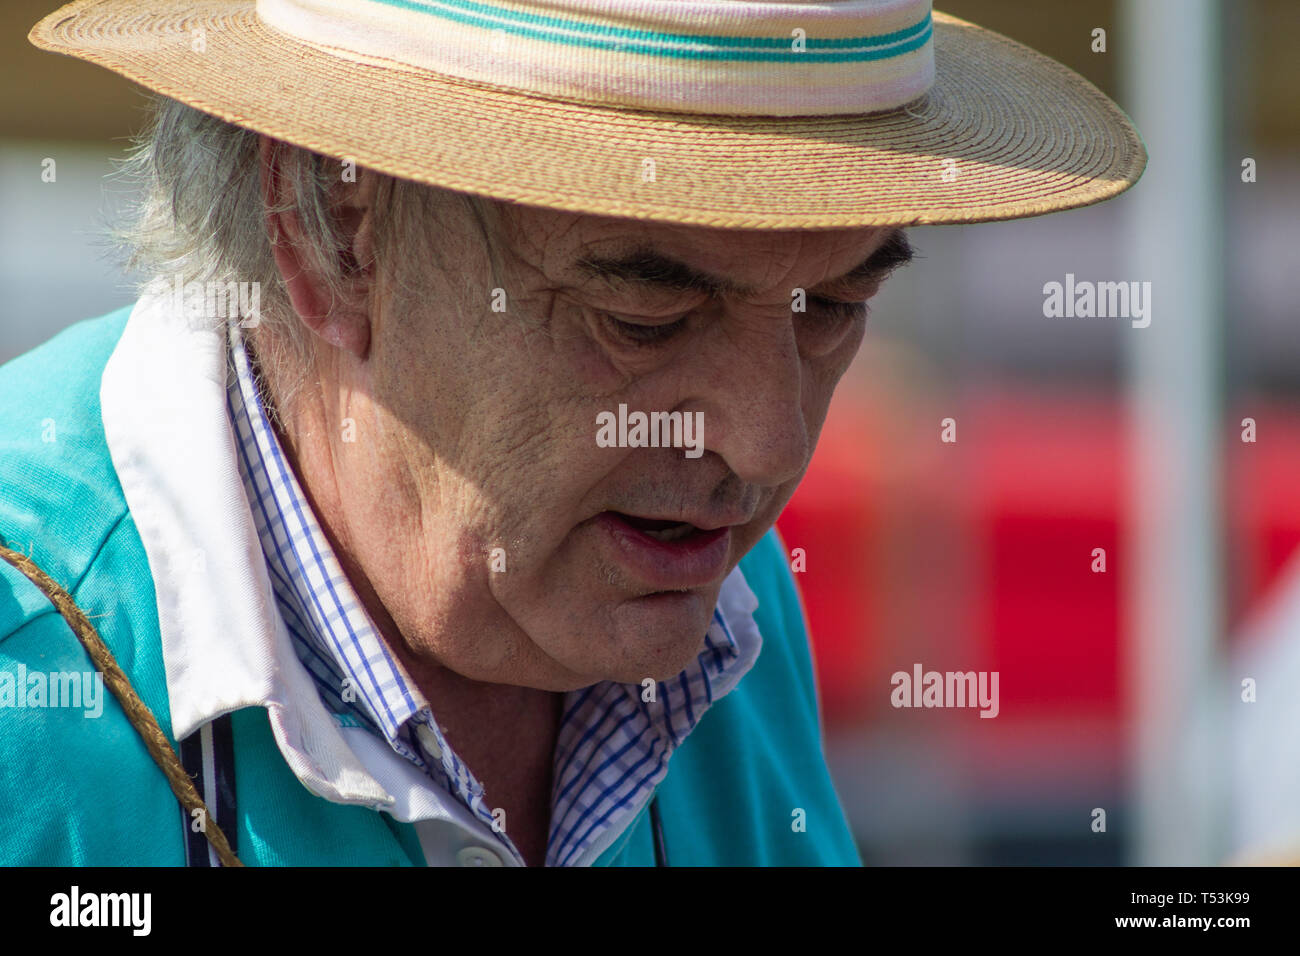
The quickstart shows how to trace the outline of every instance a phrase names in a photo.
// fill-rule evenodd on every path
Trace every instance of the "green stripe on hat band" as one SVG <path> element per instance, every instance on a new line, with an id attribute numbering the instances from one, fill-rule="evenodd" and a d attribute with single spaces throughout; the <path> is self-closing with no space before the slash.
<path id="1" fill-rule="evenodd" d="M 525 13 L 468 0 L 369 0 L 373 3 L 530 39 L 566 45 L 590 47 L 628 53 L 706 60 L 789 62 L 861 62 L 892 58 L 921 48 L 932 38 L 932 18 L 928 9 L 921 20 L 909 27 L 883 34 L 843 38 L 805 38 L 803 51 L 793 51 L 792 36 L 758 37 L 669 33 L 613 27 L 608 25 Z"/>

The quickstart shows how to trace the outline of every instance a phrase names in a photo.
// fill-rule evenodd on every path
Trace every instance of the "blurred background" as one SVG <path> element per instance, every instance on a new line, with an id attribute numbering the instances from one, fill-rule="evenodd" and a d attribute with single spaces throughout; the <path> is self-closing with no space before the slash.
<path id="1" fill-rule="evenodd" d="M 831 770 L 864 858 L 870 864 L 1179 864 L 1300 859 L 1300 319 L 1295 279 L 1300 273 L 1300 5 L 1290 0 L 1116 0 L 1052 5 L 1008 0 L 947 0 L 936 7 L 1004 33 L 1061 61 L 1106 91 L 1138 124 L 1152 158 L 1143 180 L 1126 195 L 1098 206 L 1028 221 L 911 230 L 920 257 L 875 299 L 867 342 L 839 389 L 809 474 L 778 524 L 789 549 L 802 548 L 807 566 L 798 573 L 813 639 Z M 30 48 L 25 34 L 54 2 L 5 0 L 0 21 L 0 276 L 9 297 L 0 316 L 0 363 L 40 343 L 65 326 L 133 301 L 132 285 L 99 237 L 105 219 L 133 200 L 130 189 L 107 178 L 143 119 L 141 91 L 106 71 Z M 1152 282 L 1151 326 L 1139 329 L 1123 318 L 1045 318 L 1043 286 L 1070 274 L 1082 281 Z M 977 710 L 893 708 L 891 674 L 924 670 L 998 672 L 999 715 L 980 720 Z M 956 441 L 943 441 L 942 420 L 954 420 Z M 58 187 L 41 179 L 52 158 Z"/>

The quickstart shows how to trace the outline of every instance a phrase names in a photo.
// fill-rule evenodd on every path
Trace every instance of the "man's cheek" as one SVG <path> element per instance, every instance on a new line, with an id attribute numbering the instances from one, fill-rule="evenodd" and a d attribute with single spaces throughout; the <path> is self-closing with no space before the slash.
<path id="1" fill-rule="evenodd" d="M 563 436 L 558 435 L 544 408 L 545 398 L 540 396 L 521 404 L 521 398 L 530 395 L 529 389 L 525 386 L 503 400 L 490 414 L 469 422 L 461 444 L 454 452 L 465 453 L 455 464 L 455 468 L 489 505 L 504 514 L 525 513 L 552 498 L 563 487 L 567 461 L 573 458 Z M 521 503 L 527 507 L 516 508 Z"/>
<path id="2" fill-rule="evenodd" d="M 823 369 L 809 377 L 807 386 L 803 394 L 802 409 L 806 434 L 810 437 L 809 458 L 805 465 L 805 471 L 815 453 L 817 441 L 826 419 L 836 389 L 847 368 L 847 364 L 844 368 Z"/>
<path id="3" fill-rule="evenodd" d="M 593 581 L 594 572 L 590 546 L 581 529 L 575 530 L 573 497 L 560 486 L 523 482 L 516 486 L 513 510 L 496 528 L 488 556 L 493 590 L 503 597 L 533 602 L 555 600 L 558 596 L 557 589 L 566 592 Z"/>

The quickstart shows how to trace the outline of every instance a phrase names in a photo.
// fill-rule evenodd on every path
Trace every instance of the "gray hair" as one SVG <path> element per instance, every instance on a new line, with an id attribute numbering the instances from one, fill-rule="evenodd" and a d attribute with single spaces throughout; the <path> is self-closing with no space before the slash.
<path id="1" fill-rule="evenodd" d="M 299 372 L 306 371 L 311 339 L 294 312 L 272 256 L 261 183 L 258 134 L 171 99 L 159 96 L 153 99 L 151 120 L 120 167 L 121 175 L 141 188 L 141 200 L 126 219 L 109 228 L 110 238 L 126 251 L 125 266 L 140 272 L 142 293 L 160 278 L 203 283 L 258 282 L 259 321 L 274 338 L 278 359 L 291 361 Z M 275 211 L 295 213 L 305 236 L 303 253 L 323 279 L 329 294 L 337 301 L 347 278 L 341 260 L 350 243 L 331 213 L 330 199 L 342 181 L 343 163 L 301 147 L 290 146 L 282 160 L 286 204 Z M 377 192 L 374 243 L 376 262 L 384 262 L 384 250 L 404 247 L 410 262 L 413 243 L 427 237 L 430 214 L 436 202 L 450 194 L 466 202 L 480 229 L 486 231 L 486 200 L 382 175 Z M 293 374 L 287 393 L 302 385 Z"/>

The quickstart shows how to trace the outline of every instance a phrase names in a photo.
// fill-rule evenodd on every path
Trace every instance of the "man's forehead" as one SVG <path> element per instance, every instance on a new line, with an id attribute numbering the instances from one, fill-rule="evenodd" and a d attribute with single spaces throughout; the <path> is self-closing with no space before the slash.
<path id="1" fill-rule="evenodd" d="M 547 281 L 565 285 L 599 284 L 619 280 L 671 289 L 742 294 L 796 286 L 811 287 L 848 275 L 846 282 L 865 284 L 909 260 L 911 253 L 902 229 L 891 226 L 825 230 L 745 230 L 713 228 L 571 213 L 513 204 L 494 203 L 500 216 L 494 233 L 529 267 L 544 275 Z"/>
<path id="2" fill-rule="evenodd" d="M 751 230 L 717 230 L 674 227 L 657 229 L 634 225 L 607 230 L 566 251 L 566 266 L 587 280 L 623 281 L 684 292 L 746 296 L 778 288 L 875 281 L 911 257 L 902 230 L 890 227 L 827 231 L 762 232 Z"/>

